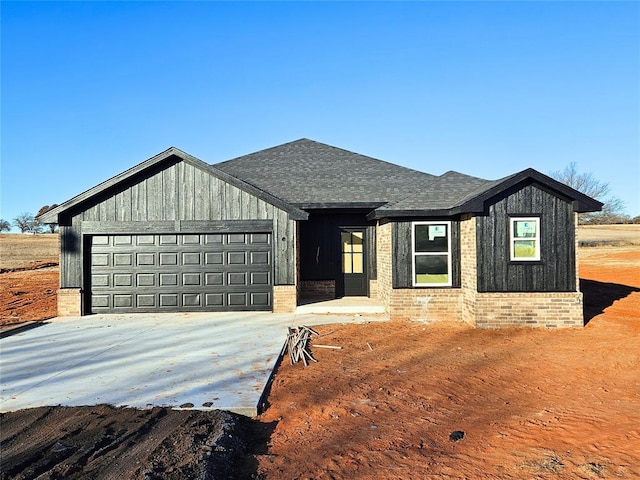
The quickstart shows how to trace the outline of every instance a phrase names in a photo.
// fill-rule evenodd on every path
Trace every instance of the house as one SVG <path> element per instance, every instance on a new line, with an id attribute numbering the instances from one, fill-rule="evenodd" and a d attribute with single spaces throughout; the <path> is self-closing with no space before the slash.
<path id="1" fill-rule="evenodd" d="M 301 298 L 332 298 L 346 296 L 369 296 L 380 300 L 392 318 L 434 320 L 459 319 L 480 327 L 511 325 L 583 326 L 582 295 L 579 289 L 576 240 L 577 213 L 601 210 L 601 203 L 530 168 L 493 182 L 451 171 L 437 177 L 304 138 L 214 165 L 210 165 L 173 147 L 98 185 L 40 216 L 42 222 L 60 224 L 61 262 L 58 304 L 60 316 L 92 313 L 257 310 L 293 312 Z"/>

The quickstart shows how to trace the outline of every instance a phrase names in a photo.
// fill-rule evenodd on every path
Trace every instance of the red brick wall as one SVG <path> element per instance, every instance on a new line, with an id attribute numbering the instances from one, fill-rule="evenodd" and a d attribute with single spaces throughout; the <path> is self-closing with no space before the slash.
<path id="1" fill-rule="evenodd" d="M 581 292 L 570 292 L 534 293 L 529 292 L 525 293 L 476 293 L 476 326 L 483 328 L 497 328 L 507 326 L 562 327 L 580 327 L 584 326 L 583 311 L 583 298 Z"/>

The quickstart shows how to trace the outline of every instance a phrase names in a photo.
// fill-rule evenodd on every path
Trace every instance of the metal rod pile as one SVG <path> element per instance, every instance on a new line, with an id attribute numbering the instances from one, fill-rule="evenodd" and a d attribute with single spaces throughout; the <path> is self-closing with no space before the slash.
<path id="1" fill-rule="evenodd" d="M 291 365 L 301 360 L 302 360 L 305 366 L 308 366 L 308 359 L 314 362 L 318 362 L 313 357 L 308 349 L 309 345 L 309 341 L 312 335 L 320 336 L 317 332 L 306 326 L 301 326 L 297 328 L 289 328 L 289 331 L 286 342 L 281 353 L 282 356 L 288 351 Z"/>

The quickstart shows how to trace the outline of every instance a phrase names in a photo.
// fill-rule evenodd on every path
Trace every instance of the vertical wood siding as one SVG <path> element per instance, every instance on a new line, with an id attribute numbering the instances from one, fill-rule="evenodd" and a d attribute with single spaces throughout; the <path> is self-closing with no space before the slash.
<path id="1" fill-rule="evenodd" d="M 412 221 L 421 221 L 425 220 L 432 221 L 451 221 L 451 241 L 452 287 L 460 287 L 461 283 L 460 236 L 460 223 L 458 220 L 446 219 L 430 219 L 417 219 L 410 221 L 397 221 L 393 223 L 392 232 L 392 282 L 393 288 L 426 288 L 424 287 L 414 287 L 412 275 L 413 268 L 411 228 L 412 228 Z M 439 287 L 427 287 L 430 288 L 441 288 Z"/>
<path id="2" fill-rule="evenodd" d="M 62 240 L 61 271 L 61 287 L 81 289 L 83 281 L 81 222 L 86 221 L 161 221 L 192 220 L 199 221 L 250 220 L 273 220 L 275 262 L 274 283 L 278 285 L 291 285 L 295 283 L 294 233 L 295 223 L 286 212 L 185 162 L 178 162 L 120 187 L 72 216 L 71 225 L 60 227 Z"/>
<path id="3" fill-rule="evenodd" d="M 528 185 L 505 196 L 489 206 L 489 215 L 477 217 L 478 292 L 559 292 L 576 290 L 575 273 L 575 229 L 572 203 L 556 196 L 535 185 Z M 541 220 L 540 230 L 541 262 L 511 262 L 509 246 L 509 218 L 513 215 L 524 215 L 539 216 Z"/>

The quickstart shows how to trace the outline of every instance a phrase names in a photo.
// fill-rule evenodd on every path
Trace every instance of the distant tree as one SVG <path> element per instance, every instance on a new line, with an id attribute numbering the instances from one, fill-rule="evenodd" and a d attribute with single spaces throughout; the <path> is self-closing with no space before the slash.
<path id="1" fill-rule="evenodd" d="M 54 204 L 50 206 L 46 205 L 40 208 L 40 209 L 36 215 L 36 219 L 41 215 L 58 206 L 57 204 Z M 55 233 L 58 225 L 55 223 L 50 223 L 46 224 L 49 229 L 50 233 Z"/>
<path id="2" fill-rule="evenodd" d="M 562 170 L 550 172 L 551 177 L 605 204 L 601 212 L 589 212 L 580 214 L 579 222 L 583 224 L 596 224 L 625 223 L 629 221 L 629 216 L 624 214 L 625 203 L 622 200 L 610 194 L 610 188 L 608 183 L 597 180 L 592 173 L 582 173 L 578 171 L 576 162 L 572 162 Z"/>
<path id="3" fill-rule="evenodd" d="M 0 220 L 0 233 L 5 231 L 8 232 L 11 230 L 11 226 L 10 224 L 7 220 L 1 219 Z"/>
<path id="4" fill-rule="evenodd" d="M 22 213 L 13 219 L 13 225 L 20 229 L 21 233 L 41 233 L 43 228 L 42 224 L 37 220 L 36 220 L 32 214 L 28 213 Z"/>

